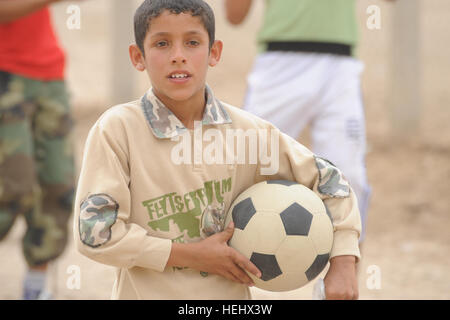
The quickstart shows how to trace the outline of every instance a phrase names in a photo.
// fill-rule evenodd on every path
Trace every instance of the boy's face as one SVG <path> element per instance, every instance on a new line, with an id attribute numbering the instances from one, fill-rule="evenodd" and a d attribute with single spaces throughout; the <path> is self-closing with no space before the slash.
<path id="1" fill-rule="evenodd" d="M 215 66 L 219 61 L 223 43 L 217 40 L 209 51 L 209 36 L 199 17 L 195 17 L 188 13 L 173 14 L 168 11 L 164 11 L 157 17 L 152 20 L 143 44 L 145 53 L 145 58 L 136 45 L 130 46 L 130 56 L 135 67 L 140 71 L 147 70 L 155 93 L 163 102 L 176 102 L 203 101 L 206 78 L 208 66 Z"/>

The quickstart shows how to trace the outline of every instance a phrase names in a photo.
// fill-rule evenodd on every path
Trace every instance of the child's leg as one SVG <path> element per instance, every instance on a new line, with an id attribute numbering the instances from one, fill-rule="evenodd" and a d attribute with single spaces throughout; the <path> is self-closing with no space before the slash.
<path id="1" fill-rule="evenodd" d="M 41 229 L 34 227 L 33 218 L 39 210 L 40 192 L 38 184 L 34 156 L 34 149 L 32 133 L 33 117 L 36 107 L 31 101 L 31 96 L 38 88 L 32 85 L 34 81 L 0 71 L 0 175 L 1 179 L 0 186 L 0 239 L 6 236 L 13 224 L 16 217 L 20 214 L 24 214 L 27 222 L 27 228 L 26 235 L 23 240 L 23 247 L 26 254 L 25 247 L 32 242 L 36 247 L 40 247 L 40 239 Z M 25 276 L 24 285 L 24 299 L 36 299 L 44 288 L 46 280 L 46 265 L 30 265 L 30 261 L 25 254 L 26 260 L 31 268 L 35 267 L 39 270 L 29 270 Z"/>
<path id="2" fill-rule="evenodd" d="M 24 240 L 24 250 L 27 261 L 31 267 L 42 265 L 58 257 L 63 251 L 67 243 L 68 223 L 72 207 L 74 185 L 74 167 L 71 143 L 69 136 L 72 125 L 67 95 L 64 83 L 59 81 L 55 82 L 42 83 L 36 100 L 38 105 L 34 118 L 34 135 L 35 153 L 40 191 L 39 209 L 34 211 L 27 219 L 29 226 L 28 232 Z"/>
<path id="3" fill-rule="evenodd" d="M 336 73 L 330 76 L 330 89 L 324 99 L 323 105 L 312 126 L 311 134 L 314 153 L 331 161 L 341 170 L 353 189 L 358 200 L 362 224 L 362 232 L 360 242 L 364 239 L 369 198 L 370 194 L 370 187 L 368 183 L 365 163 L 366 141 L 365 119 L 362 100 L 359 76 L 361 71 L 361 64 L 353 58 L 337 58 L 335 64 Z"/>
<path id="4" fill-rule="evenodd" d="M 25 91 L 26 83 L 23 78 L 4 72 L 0 72 L 0 239 L 4 238 L 7 234 L 12 226 L 18 214 L 26 212 L 33 209 L 33 199 L 35 196 L 34 192 L 37 188 L 37 181 L 33 153 L 33 144 L 31 122 L 32 114 L 35 110 L 35 106 L 27 101 L 27 97 Z"/>

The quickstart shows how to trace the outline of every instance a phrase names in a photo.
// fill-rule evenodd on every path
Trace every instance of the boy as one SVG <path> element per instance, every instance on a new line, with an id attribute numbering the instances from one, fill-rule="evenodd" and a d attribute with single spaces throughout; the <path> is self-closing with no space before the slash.
<path id="1" fill-rule="evenodd" d="M 233 234 L 233 226 L 216 225 L 217 233 L 207 237 L 205 221 L 212 220 L 209 215 L 222 216 L 226 213 L 232 202 L 243 190 L 260 181 L 278 179 L 294 180 L 311 188 L 324 200 L 334 220 L 335 238 L 329 270 L 326 277 L 327 298 L 357 299 L 355 264 L 359 257 L 358 240 L 360 229 L 360 221 L 356 198 L 337 168 L 325 160 L 316 157 L 296 141 L 281 133 L 271 124 L 237 108 L 228 105 L 216 99 L 205 82 L 208 66 L 214 67 L 219 62 L 223 44 L 214 38 L 214 16 L 210 7 L 202 0 L 145 0 L 137 10 L 134 18 L 136 44 L 130 46 L 130 56 L 135 69 L 148 72 L 152 87 L 140 100 L 114 107 L 103 114 L 91 130 L 88 137 L 76 196 L 74 230 L 77 248 L 80 252 L 96 261 L 118 267 L 112 295 L 113 299 L 250 299 L 251 280 L 245 270 L 259 277 L 262 273 L 247 259 L 226 244 Z M 278 154 L 271 169 L 277 168 L 267 176 L 267 161 L 248 162 L 224 160 L 223 156 L 235 150 L 223 136 L 256 130 L 270 134 L 270 143 L 260 138 L 260 149 L 271 150 L 271 155 Z M 322 178 L 318 166 L 338 176 L 338 183 Z M 201 142 L 215 141 L 203 150 Z M 249 147 L 246 139 L 243 147 Z"/>

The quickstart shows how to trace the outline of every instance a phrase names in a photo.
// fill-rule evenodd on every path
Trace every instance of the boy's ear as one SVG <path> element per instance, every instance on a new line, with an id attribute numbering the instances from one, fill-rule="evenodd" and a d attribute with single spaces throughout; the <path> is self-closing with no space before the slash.
<path id="1" fill-rule="evenodd" d="M 223 46 L 223 42 L 219 40 L 215 40 L 210 50 L 209 65 L 209 66 L 213 67 L 217 65 L 219 62 L 221 57 Z"/>
<path id="2" fill-rule="evenodd" d="M 131 44 L 129 47 L 129 53 L 131 61 L 134 67 L 139 71 L 144 71 L 145 69 L 144 58 L 142 53 L 138 46 L 135 44 Z"/>

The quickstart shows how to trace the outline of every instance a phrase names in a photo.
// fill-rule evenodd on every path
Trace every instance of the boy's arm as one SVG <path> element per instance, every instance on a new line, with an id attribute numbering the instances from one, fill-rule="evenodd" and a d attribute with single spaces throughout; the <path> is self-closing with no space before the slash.
<path id="1" fill-rule="evenodd" d="M 262 180 L 273 179 L 283 179 L 296 181 L 306 186 L 315 192 L 323 201 L 332 219 L 334 234 L 334 239 L 330 257 L 330 268 L 325 278 L 325 285 L 327 298 L 344 299 L 357 297 L 356 263 L 360 257 L 359 246 L 359 237 L 361 230 L 361 223 L 357 200 L 351 188 L 339 170 L 329 162 L 316 156 L 302 145 L 290 137 L 282 133 L 278 129 L 271 127 L 279 134 L 278 145 L 268 145 L 271 153 L 278 148 L 279 157 L 271 157 L 274 161 L 278 160 L 278 172 L 271 176 L 262 176 L 258 178 Z"/>
<path id="2" fill-rule="evenodd" d="M 0 23 L 5 23 L 10 22 L 27 15 L 44 7 L 54 2 L 61 1 L 59 0 L 13 0 L 15 1 L 7 0 L 0 0 Z"/>
<path id="3" fill-rule="evenodd" d="M 243 22 L 248 13 L 252 3 L 252 0 L 226 0 L 225 3 L 226 16 L 228 21 L 232 24 L 238 25 L 239 24 Z"/>
<path id="4" fill-rule="evenodd" d="M 131 221 L 131 202 L 128 157 L 128 143 L 125 129 L 119 117 L 112 118 L 107 113 L 93 126 L 86 141 L 83 160 L 78 183 L 74 207 L 74 230 L 75 246 L 80 253 L 98 262 L 109 265 L 126 268 L 135 267 L 149 268 L 158 271 L 163 271 L 171 250 L 171 240 L 151 237 L 143 227 Z"/>
<path id="5" fill-rule="evenodd" d="M 350 255 L 348 256 L 337 256 L 331 259 L 330 260 L 330 266 L 324 280 L 325 288 L 325 295 L 327 300 L 343 299 L 348 300 L 354 300 L 358 299 L 359 292 L 357 283 L 356 272 L 356 257 Z"/>
<path id="6" fill-rule="evenodd" d="M 40 9 L 48 5 L 53 3 L 63 1 L 61 0 L 0 0 L 0 23 L 7 23 L 15 20 L 27 15 Z"/>

